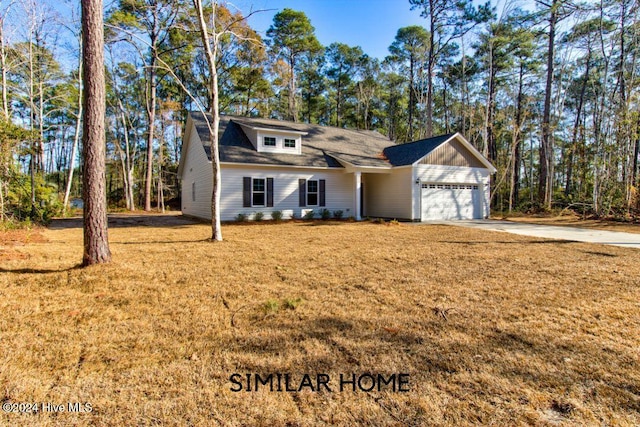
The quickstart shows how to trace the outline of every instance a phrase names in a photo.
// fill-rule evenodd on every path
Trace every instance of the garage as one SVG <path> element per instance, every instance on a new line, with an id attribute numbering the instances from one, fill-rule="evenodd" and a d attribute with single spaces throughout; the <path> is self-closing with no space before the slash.
<path id="1" fill-rule="evenodd" d="M 445 220 L 478 219 L 483 218 L 482 195 L 480 186 L 476 183 L 449 183 L 435 182 L 433 183 L 422 183 L 421 188 L 421 220 Z"/>

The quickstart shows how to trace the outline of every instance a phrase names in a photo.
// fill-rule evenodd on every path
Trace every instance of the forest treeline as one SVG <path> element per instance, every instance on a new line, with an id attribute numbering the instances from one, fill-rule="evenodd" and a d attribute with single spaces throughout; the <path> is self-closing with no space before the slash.
<path id="1" fill-rule="evenodd" d="M 495 165 L 498 171 L 492 179 L 492 208 L 499 211 L 530 211 L 569 207 L 586 214 L 623 216 L 636 215 L 640 209 L 638 166 L 640 131 L 638 58 L 640 51 L 639 2 L 632 0 L 610 0 L 586 3 L 563 0 L 536 1 L 526 11 L 509 2 L 499 10 L 491 3 L 475 6 L 469 1 L 411 0 L 396 7 L 418 9 L 425 24 L 399 28 L 385 58 L 372 58 L 360 47 L 337 42 L 325 47 L 316 39 L 314 25 L 303 12 L 285 9 L 275 14 L 271 27 L 261 36 L 245 19 L 261 10 L 241 11 L 219 2 L 216 9 L 217 64 L 221 113 L 265 117 L 377 131 L 400 143 L 459 131 Z M 165 203 L 179 209 L 179 190 L 176 173 L 187 111 L 209 110 L 209 73 L 192 3 L 181 0 L 118 0 L 105 11 L 105 49 L 107 96 L 107 196 L 110 207 L 128 209 L 165 209 Z M 81 194 L 82 161 L 80 154 L 82 110 L 81 34 L 78 9 L 61 16 L 45 3 L 26 0 L 0 3 L 0 214 L 3 219 L 49 219 Z"/>

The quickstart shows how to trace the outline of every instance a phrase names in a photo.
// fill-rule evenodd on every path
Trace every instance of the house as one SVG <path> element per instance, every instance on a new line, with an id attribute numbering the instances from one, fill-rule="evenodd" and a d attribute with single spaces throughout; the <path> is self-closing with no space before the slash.
<path id="1" fill-rule="evenodd" d="M 460 134 L 445 135 L 397 145 L 378 132 L 346 129 L 258 118 L 222 116 L 219 129 L 219 148 L 222 182 L 221 205 L 221 220 L 234 220 L 241 212 L 249 217 L 261 211 L 268 220 L 274 210 L 282 211 L 283 218 L 300 217 L 312 209 L 317 215 L 321 210 L 342 211 L 345 218 L 382 217 L 416 221 L 483 218 L 489 216 L 489 176 L 497 170 Z M 178 173 L 181 182 L 183 214 L 206 219 L 211 219 L 212 168 L 209 131 L 204 114 L 191 112 L 187 121 Z"/>

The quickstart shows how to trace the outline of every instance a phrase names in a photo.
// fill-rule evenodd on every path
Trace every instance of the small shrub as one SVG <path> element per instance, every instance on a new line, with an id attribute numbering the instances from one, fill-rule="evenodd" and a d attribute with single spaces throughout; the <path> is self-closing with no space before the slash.
<path id="1" fill-rule="evenodd" d="M 343 215 L 343 211 L 341 210 L 335 210 L 333 213 L 333 218 L 338 220 L 342 219 Z"/>
<path id="2" fill-rule="evenodd" d="M 290 219 L 293 220 L 297 219 L 297 216 L 295 212 L 292 212 L 290 216 Z"/>
<path id="3" fill-rule="evenodd" d="M 236 216 L 236 221 L 239 222 L 245 222 L 249 219 L 248 218 L 247 214 L 243 213 L 238 213 Z"/>
<path id="4" fill-rule="evenodd" d="M 375 224 L 383 224 L 385 223 L 384 219 L 380 218 L 374 218 L 376 219 L 372 219 L 371 222 Z"/>
<path id="5" fill-rule="evenodd" d="M 312 220 L 315 216 L 315 212 L 313 210 L 309 210 L 304 214 L 303 219 L 308 220 Z"/>
<path id="6" fill-rule="evenodd" d="M 325 208 L 320 211 L 320 216 L 322 220 L 326 220 L 330 219 L 331 215 L 331 212 L 327 209 Z"/>
<path id="7" fill-rule="evenodd" d="M 293 298 L 288 298 L 284 300 L 284 308 L 290 310 L 295 310 L 302 302 L 302 298 L 298 298 L 292 299 Z"/>
<path id="8" fill-rule="evenodd" d="M 262 212 L 256 212 L 254 215 L 254 221 L 262 221 L 264 218 L 264 213 Z"/>
<path id="9" fill-rule="evenodd" d="M 266 315 L 267 314 L 274 314 L 278 312 L 279 310 L 279 302 L 276 300 L 271 299 L 269 300 L 268 300 L 263 304 L 262 308 Z"/>
<path id="10" fill-rule="evenodd" d="M 271 217 L 274 221 L 278 222 L 282 220 L 283 215 L 282 211 L 278 210 L 271 212 Z"/>
<path id="11" fill-rule="evenodd" d="M 390 225 L 399 225 L 399 221 L 396 219 L 394 219 L 390 221 Z"/>

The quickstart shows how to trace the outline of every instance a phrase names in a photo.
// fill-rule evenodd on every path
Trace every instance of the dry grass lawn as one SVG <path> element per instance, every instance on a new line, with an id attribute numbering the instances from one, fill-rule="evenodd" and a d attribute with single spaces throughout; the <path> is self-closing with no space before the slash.
<path id="1" fill-rule="evenodd" d="M 0 425 L 76 426 L 227 425 L 232 426 L 399 425 L 640 425 L 640 250 L 549 240 L 446 226 L 385 225 L 365 223 L 295 223 L 224 226 L 225 242 L 208 243 L 209 227 L 176 217 L 123 217 L 110 230 L 113 264 L 84 269 L 76 268 L 82 254 L 82 231 L 77 221 L 58 222 L 37 241 L 0 247 L 6 258 L 0 258 L 0 401 L 4 403 L 91 403 L 92 413 L 24 413 L 0 413 Z M 263 387 L 257 392 L 231 392 L 231 374 L 289 373 L 296 385 L 304 375 L 329 374 L 331 391 L 272 392 Z M 368 374 L 409 373 L 409 392 L 395 392 L 388 386 L 370 392 L 339 390 L 339 375 Z"/>

